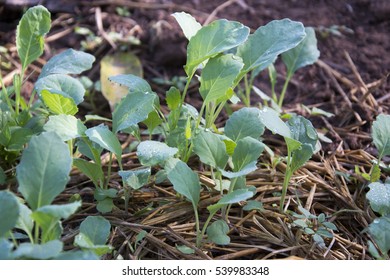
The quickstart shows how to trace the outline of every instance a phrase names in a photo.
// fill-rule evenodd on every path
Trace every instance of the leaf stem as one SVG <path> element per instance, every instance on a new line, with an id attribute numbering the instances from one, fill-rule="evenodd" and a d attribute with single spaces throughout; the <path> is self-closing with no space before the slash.
<path id="1" fill-rule="evenodd" d="M 280 200 L 280 207 L 279 209 L 281 213 L 284 213 L 284 204 L 286 195 L 288 188 L 289 182 L 291 178 L 292 174 L 291 169 L 291 153 L 292 152 L 288 151 L 287 164 L 286 172 L 283 183 L 281 199 Z"/>
<path id="2" fill-rule="evenodd" d="M 290 72 L 289 72 L 286 78 L 285 82 L 283 86 L 282 91 L 279 98 L 278 105 L 281 108 L 283 104 L 284 99 L 286 91 L 287 91 L 287 88 L 292 77 L 292 73 Z"/>

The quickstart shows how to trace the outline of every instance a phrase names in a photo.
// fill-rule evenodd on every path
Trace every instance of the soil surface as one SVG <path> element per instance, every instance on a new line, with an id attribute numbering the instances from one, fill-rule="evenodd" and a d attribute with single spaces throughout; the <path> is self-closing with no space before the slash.
<path id="1" fill-rule="evenodd" d="M 197 249 L 195 256 L 189 257 L 177 251 L 174 244 L 193 239 L 193 220 L 190 206 L 178 203 L 176 213 L 160 206 L 160 215 L 154 212 L 145 218 L 132 217 L 127 219 L 121 211 L 109 215 L 112 223 L 118 227 L 112 238 L 113 245 L 121 247 L 116 254 L 106 258 L 116 258 L 119 254 L 126 258 L 217 258 L 222 259 L 245 258 L 282 258 L 290 256 L 313 259 L 371 259 L 366 252 L 368 236 L 361 231 L 375 218 L 364 199 L 364 191 L 360 186 L 364 180 L 354 173 L 354 166 L 358 165 L 368 172 L 372 156 L 376 155 L 370 135 L 372 122 L 379 113 L 390 113 L 390 86 L 387 78 L 390 72 L 390 2 L 386 0 L 352 0 L 348 1 L 330 0 L 248 0 L 226 1 L 183 0 L 107 1 L 92 0 L 88 1 L 44 1 L 52 13 L 53 27 L 47 38 L 45 55 L 32 68 L 23 93 L 28 96 L 33 82 L 43 64 L 53 55 L 67 48 L 82 49 L 87 36 L 74 33 L 75 27 L 85 27 L 104 38 L 102 42 L 86 50 L 96 56 L 98 62 L 105 54 L 119 51 L 123 44 L 104 39 L 109 31 L 115 31 L 124 37 L 139 40 L 139 44 L 127 44 L 126 48 L 134 51 L 141 60 L 146 78 L 152 85 L 154 90 L 163 98 L 165 90 L 170 88 L 157 80 L 170 80 L 184 75 L 183 66 L 186 60 L 186 40 L 171 13 L 181 11 L 191 13 L 201 24 L 220 18 L 239 21 L 254 30 L 274 19 L 289 18 L 315 28 L 321 54 L 319 63 L 297 70 L 289 87 L 284 105 L 285 110 L 309 116 L 301 105 L 320 108 L 334 114 L 334 117 L 310 116 L 312 122 L 332 140 L 331 144 L 323 143 L 323 150 L 297 177 L 298 183 L 302 179 L 302 194 L 310 198 L 313 186 L 319 189 L 311 202 L 315 211 L 331 214 L 348 207 L 352 212 L 334 218 L 340 231 L 335 239 L 327 242 L 333 246 L 327 253 L 313 248 L 309 237 L 300 237 L 299 245 L 288 239 L 291 230 L 283 227 L 280 214 L 271 214 L 272 206 L 276 201 L 266 187 L 281 183 L 282 174 L 266 169 L 260 169 L 251 179 L 262 195 L 267 206 L 265 214 L 253 215 L 232 233 L 234 242 L 228 247 L 207 245 L 205 253 Z M 16 2 L 32 3 L 38 1 L 8 1 L 0 7 L 0 45 L 8 49 L 8 62 L 17 67 L 15 47 L 15 28 L 22 14 L 23 6 Z M 139 211 L 151 201 L 157 205 L 161 194 L 161 189 L 151 187 L 134 198 L 133 212 Z M 148 238 L 135 253 L 119 246 L 126 240 L 133 239 L 141 229 L 147 229 L 153 236 Z M 94 97 L 95 106 L 84 104 L 84 111 L 110 117 L 108 103 L 99 95 Z M 263 73 L 256 80 L 255 84 L 266 93 L 271 93 L 267 73 Z M 74 219 L 79 219 L 91 210 L 93 199 L 88 189 L 82 189 L 83 197 L 90 198 L 90 205 Z M 283 82 L 285 70 L 281 63 L 277 62 L 279 92 Z M 200 104 L 199 93 L 194 89 L 190 93 L 187 101 L 196 105 Z M 335 170 L 353 175 L 357 178 L 354 184 L 335 174 Z M 93 81 L 99 80 L 99 62 L 87 75 Z M 2 65 L 3 77 L 9 78 L 12 72 Z M 278 152 L 278 138 L 267 143 L 276 147 Z M 136 165 L 138 160 L 130 157 L 129 166 Z M 233 224 L 240 224 L 240 219 L 229 220 Z M 75 184 L 86 179 L 74 178 Z M 68 229 L 72 229 L 75 223 L 69 222 Z M 359 210 L 364 214 L 352 214 Z M 282 155 L 285 148 L 279 147 Z M 117 11 L 119 7 L 125 14 Z M 261 100 L 254 99 L 253 104 Z M 223 116 L 219 121 L 224 122 Z"/>

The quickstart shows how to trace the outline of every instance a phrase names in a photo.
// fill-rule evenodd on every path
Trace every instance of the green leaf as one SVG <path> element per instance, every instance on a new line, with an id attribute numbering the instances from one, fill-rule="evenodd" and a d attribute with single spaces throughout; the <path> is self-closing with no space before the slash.
<path id="1" fill-rule="evenodd" d="M 113 203 L 113 199 L 111 198 L 106 198 L 102 200 L 99 200 L 97 203 L 96 209 L 101 213 L 107 213 L 111 212 L 115 205 Z"/>
<path id="2" fill-rule="evenodd" d="M 98 125 L 100 126 L 93 127 L 86 130 L 85 133 L 91 141 L 97 144 L 103 148 L 115 154 L 118 158 L 119 161 L 122 155 L 122 149 L 119 141 L 117 137 L 111 132 L 107 126 L 103 125 Z"/>
<path id="3" fill-rule="evenodd" d="M 200 82 L 201 84 L 199 90 L 202 97 L 205 103 L 211 102 L 226 97 L 226 100 L 230 99 L 226 96 L 229 89 L 233 88 L 233 83 L 236 77 L 242 68 L 243 64 L 240 58 L 232 55 L 233 54 L 227 54 L 211 58 L 207 63 L 203 70 L 201 74 Z"/>
<path id="4" fill-rule="evenodd" d="M 76 202 L 66 204 L 58 205 L 48 205 L 41 207 L 37 209 L 32 213 L 32 217 L 35 219 L 37 213 L 43 213 L 51 216 L 58 219 L 58 220 L 63 219 L 67 219 L 77 211 L 81 206 L 81 201 L 74 201 Z"/>
<path id="5" fill-rule="evenodd" d="M 338 230 L 336 226 L 337 225 L 332 224 L 334 223 L 328 222 L 322 222 L 322 225 L 331 230 L 336 231 Z"/>
<path id="6" fill-rule="evenodd" d="M 113 131 L 116 132 L 126 129 L 141 122 L 148 118 L 149 113 L 154 112 L 154 103 L 157 97 L 154 93 L 148 92 L 137 92 L 132 93 L 128 94 L 125 98 L 121 100 L 115 108 L 113 115 Z"/>
<path id="7" fill-rule="evenodd" d="M 106 198 L 116 198 L 117 194 L 117 190 L 112 188 L 108 189 L 103 189 L 99 187 L 97 187 L 94 192 L 94 198 L 99 201 L 101 201 L 105 199 Z"/>
<path id="8" fill-rule="evenodd" d="M 184 12 L 177 12 L 172 14 L 172 15 L 176 20 L 180 26 L 186 38 L 189 40 L 202 28 L 202 26 L 198 21 L 197 23 L 196 19 L 189 14 Z"/>
<path id="9" fill-rule="evenodd" d="M 382 217 L 375 219 L 374 222 L 369 225 L 368 229 L 371 236 L 372 236 L 382 253 L 387 254 L 390 249 L 390 218 L 388 217 Z"/>
<path id="10" fill-rule="evenodd" d="M 13 256 L 16 259 L 31 259 L 42 260 L 54 258 L 60 254 L 63 248 L 63 243 L 58 240 L 53 240 L 43 244 L 38 244 L 24 243 L 20 244 L 18 248 L 14 251 Z"/>
<path id="11" fill-rule="evenodd" d="M 12 251 L 13 247 L 13 243 L 8 240 L 4 238 L 0 238 L 0 260 L 12 260 L 13 258 Z"/>
<path id="12" fill-rule="evenodd" d="M 249 201 L 247 201 L 247 203 L 243 208 L 244 211 L 261 210 L 260 211 L 264 210 L 263 205 L 263 203 L 259 201 L 251 200 Z"/>
<path id="13" fill-rule="evenodd" d="M 31 216 L 32 212 L 26 205 L 19 203 L 19 217 L 17 223 L 16 222 L 15 228 L 22 230 L 27 233 L 32 233 L 33 228 L 34 226 L 34 222 Z"/>
<path id="14" fill-rule="evenodd" d="M 124 181 L 127 185 L 136 190 L 142 187 L 148 183 L 150 175 L 151 175 L 151 167 L 146 167 L 148 168 L 144 168 L 135 170 L 119 171 L 119 175 L 122 177 L 123 183 Z"/>
<path id="15" fill-rule="evenodd" d="M 187 49 L 187 62 L 185 69 L 187 76 L 192 76 L 196 70 L 199 64 L 212 57 L 218 54 L 231 49 L 239 45 L 247 39 L 249 32 L 249 28 L 238 22 L 230 21 L 223 19 L 215 21 L 208 25 L 201 28 L 190 40 Z"/>
<path id="16" fill-rule="evenodd" d="M 259 109 L 255 108 L 247 108 L 245 107 L 233 113 L 229 118 L 226 123 L 224 131 L 226 135 L 231 139 L 236 142 L 239 140 L 248 136 L 258 139 L 264 132 L 264 124 L 260 121 L 259 116 Z"/>
<path id="17" fill-rule="evenodd" d="M 315 34 L 315 30 L 311 27 L 306 27 L 305 29 L 306 37 L 294 48 L 286 52 L 282 53 L 282 59 L 287 68 L 287 72 L 291 75 L 297 70 L 305 66 L 310 65 L 314 63 L 319 59 L 320 53 L 317 47 L 317 40 Z"/>
<path id="18" fill-rule="evenodd" d="M 253 197 L 254 193 L 250 190 L 246 189 L 238 189 L 226 195 L 225 195 L 219 200 L 217 204 L 222 205 L 226 205 L 236 203 L 243 201 L 245 201 L 250 198 Z"/>
<path id="19" fill-rule="evenodd" d="M 93 244 L 93 243 L 88 236 L 82 233 L 80 233 L 75 237 L 74 244 L 74 245 L 78 246 L 83 249 L 86 250 L 88 250 L 99 256 L 103 255 L 112 251 L 112 249 L 110 246 L 106 245 L 97 245 Z"/>
<path id="20" fill-rule="evenodd" d="M 306 221 L 301 219 L 298 219 L 294 221 L 293 224 L 299 227 L 303 228 L 307 228 L 308 226 Z"/>
<path id="21" fill-rule="evenodd" d="M 80 137 L 84 134 L 87 129 L 85 125 L 78 119 L 71 115 L 59 114 L 61 115 L 49 116 L 48 122 L 44 126 L 44 131 L 52 131 L 57 133 L 63 141 L 66 141 Z"/>
<path id="22" fill-rule="evenodd" d="M 150 112 L 146 120 L 143 121 L 143 122 L 147 127 L 150 135 L 151 134 L 152 134 L 155 128 L 157 127 L 163 122 L 158 113 L 154 110 L 151 112 Z"/>
<path id="23" fill-rule="evenodd" d="M 372 209 L 376 212 L 383 216 L 389 215 L 390 213 L 390 184 L 383 184 L 379 182 L 375 182 L 370 184 L 369 185 L 370 190 L 367 192 L 366 196 L 370 203 Z"/>
<path id="24" fill-rule="evenodd" d="M 381 172 L 381 170 L 378 164 L 374 164 L 371 169 L 370 174 L 370 181 L 372 182 L 376 182 L 380 180 Z"/>
<path id="25" fill-rule="evenodd" d="M 170 110 L 174 110 L 178 108 L 179 108 L 181 101 L 181 95 L 179 90 L 175 87 L 171 87 L 166 93 L 166 102 Z"/>
<path id="26" fill-rule="evenodd" d="M 378 159 L 380 160 L 383 156 L 390 155 L 390 115 L 388 115 L 380 114 L 373 123 L 372 128 L 372 134 L 373 142 L 376 147 L 378 150 Z"/>
<path id="27" fill-rule="evenodd" d="M 44 103 L 52 113 L 56 114 L 75 115 L 78 111 L 77 105 L 76 104 L 72 98 L 69 98 L 64 96 L 60 94 L 52 93 L 50 91 L 46 90 L 42 90 L 41 92 L 41 96 L 42 100 Z"/>
<path id="28" fill-rule="evenodd" d="M 61 53 L 54 56 L 43 66 L 41 73 L 39 76 L 39 79 L 52 74 L 79 74 L 91 68 L 94 61 L 95 61 L 95 57 L 92 55 L 81 51 L 77 51 L 72 49 L 68 49 Z"/>
<path id="29" fill-rule="evenodd" d="M 280 20 L 276 20 L 272 21 L 266 25 L 258 28 L 253 34 L 249 35 L 248 40 L 237 49 L 237 55 L 243 58 L 243 61 L 245 65 L 241 72 L 240 78 L 242 77 L 247 73 L 256 68 L 260 71 L 268 67 L 276 59 L 278 55 L 290 49 L 295 47 L 304 39 L 305 35 L 304 26 L 299 22 L 292 21 L 289 19 L 284 19 Z"/>
<path id="30" fill-rule="evenodd" d="M 218 168 L 224 169 L 229 158 L 229 157 L 226 151 L 226 147 L 222 140 L 216 135 L 209 131 L 201 131 L 196 137 L 193 141 L 194 149 L 195 154 L 197 154 L 202 162 L 214 168 L 220 167 Z"/>
<path id="31" fill-rule="evenodd" d="M 23 149 L 25 144 L 27 143 L 34 134 L 32 130 L 28 128 L 20 127 L 10 127 L 11 137 L 8 142 L 6 146 L 8 151 L 19 151 Z"/>
<path id="32" fill-rule="evenodd" d="M 152 93 L 152 90 L 148 82 L 141 78 L 135 75 L 129 74 L 125 74 L 121 75 L 118 75 L 109 77 L 110 81 L 129 88 L 129 92 L 130 94 L 139 93 Z"/>
<path id="33" fill-rule="evenodd" d="M 232 157 L 232 161 L 234 166 L 233 171 L 236 172 L 240 171 L 245 168 L 249 164 L 255 162 L 256 165 L 257 161 L 264 149 L 264 144 L 257 140 L 249 136 L 248 137 L 243 138 L 238 141 Z"/>
<path id="34" fill-rule="evenodd" d="M 290 130 L 292 139 L 298 141 L 303 144 L 297 149 L 292 150 L 291 141 L 287 142 L 289 150 L 292 152 L 291 169 L 293 173 L 302 166 L 310 159 L 314 152 L 318 138 L 317 132 L 313 126 L 310 121 L 301 116 L 294 116 L 286 123 Z"/>
<path id="35" fill-rule="evenodd" d="M 73 214 L 74 214 L 81 205 L 81 201 L 77 201 L 72 203 L 63 205 L 47 205 L 37 209 L 31 215 L 36 224 L 41 230 L 41 239 L 42 243 L 58 239 L 61 237 L 63 230 L 60 220 L 69 218 Z"/>
<path id="36" fill-rule="evenodd" d="M 82 173 L 92 180 L 95 186 L 99 186 L 100 185 L 98 184 L 104 180 L 104 174 L 101 167 L 97 164 L 96 163 L 87 161 L 83 159 L 78 158 L 74 158 L 76 159 L 73 159 L 73 165 L 77 167 Z"/>
<path id="37" fill-rule="evenodd" d="M 172 148 L 161 142 L 148 140 L 140 143 L 137 149 L 137 155 L 142 165 L 148 166 L 152 166 L 162 164 L 168 159 L 174 156 L 178 152 L 178 148 Z"/>
<path id="38" fill-rule="evenodd" d="M 17 200 L 17 199 L 13 193 L 6 191 L 0 191 L 0 222 L 1 220 L 0 227 L 0 237 L 4 237 L 6 233 L 14 228 L 17 223 L 19 215 L 20 210 L 19 209 L 19 204 Z"/>
<path id="39" fill-rule="evenodd" d="M 234 152 L 235 148 L 237 145 L 234 141 L 226 137 L 227 138 L 222 138 L 222 140 L 224 143 L 226 147 L 226 151 L 229 156 L 232 156 Z M 226 130 L 226 125 L 225 128 Z"/>
<path id="40" fill-rule="evenodd" d="M 187 164 L 178 159 L 171 158 L 166 161 L 165 168 L 168 178 L 173 185 L 174 189 L 179 193 L 184 196 L 190 201 L 191 201 L 194 207 L 197 207 L 200 197 L 200 189 L 201 189 L 199 181 L 198 175 L 189 168 Z"/>
<path id="41" fill-rule="evenodd" d="M 265 107 L 261 110 L 259 110 L 259 116 L 260 122 L 261 122 L 270 130 L 274 133 L 277 134 L 282 135 L 280 136 L 291 138 L 291 135 L 289 127 L 281 120 L 278 113 L 274 110 L 268 107 Z"/>
<path id="42" fill-rule="evenodd" d="M 37 136 L 32 137 L 27 148 L 23 151 L 20 163 L 16 168 L 17 178 L 19 185 L 19 190 L 33 211 L 45 205 L 51 204 L 55 197 L 61 193 L 65 188 L 65 186 L 69 180 L 69 173 L 71 169 L 72 161 L 68 147 L 55 132 L 45 132 Z"/>
<path id="43" fill-rule="evenodd" d="M 28 65 L 42 55 L 44 48 L 44 35 L 49 32 L 51 25 L 50 13 L 44 6 L 39 5 L 32 8 L 28 9 L 20 21 L 16 31 L 16 43 L 17 51 L 22 63 L 22 70 L 26 69 Z"/>
<path id="44" fill-rule="evenodd" d="M 88 216 L 80 225 L 80 233 L 84 234 L 94 245 L 103 245 L 107 242 L 110 232 L 111 227 L 110 222 L 103 217 L 99 216 Z"/>
<path id="45" fill-rule="evenodd" d="M 221 170 L 219 170 L 222 174 L 223 176 L 228 178 L 231 179 L 239 177 L 244 176 L 256 170 L 257 170 L 256 161 L 254 161 L 241 168 L 241 170 L 237 172 L 232 172 L 219 169 Z"/>
<path id="46" fill-rule="evenodd" d="M 220 245 L 228 245 L 230 242 L 230 237 L 226 234 L 229 232 L 229 228 L 227 224 L 224 220 L 218 220 L 214 222 L 207 228 L 207 232 L 208 240 L 209 240 L 214 243 Z"/>
<path id="47" fill-rule="evenodd" d="M 196 253 L 195 252 L 195 250 L 194 249 L 184 245 L 175 245 L 175 246 L 181 253 L 189 255 L 192 254 Z"/>
<path id="48" fill-rule="evenodd" d="M 35 88 L 41 97 L 44 90 L 48 91 L 53 94 L 59 94 L 65 97 L 73 99 L 73 100 L 76 105 L 80 104 L 83 100 L 85 92 L 85 89 L 81 82 L 74 78 L 70 76 L 62 74 L 53 74 L 42 78 L 37 81 L 35 85 Z"/>

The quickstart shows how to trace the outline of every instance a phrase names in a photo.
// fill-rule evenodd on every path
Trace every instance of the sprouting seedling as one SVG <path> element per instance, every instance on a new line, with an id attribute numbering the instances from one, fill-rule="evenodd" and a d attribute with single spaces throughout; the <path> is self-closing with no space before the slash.
<path id="1" fill-rule="evenodd" d="M 260 111 L 259 116 L 264 125 L 273 132 L 283 136 L 287 145 L 287 156 L 286 163 L 287 167 L 284 179 L 280 204 L 280 212 L 283 212 L 285 198 L 290 180 L 293 173 L 306 163 L 311 157 L 316 149 L 316 147 L 318 140 L 318 134 L 310 121 L 301 116 L 294 116 L 285 124 L 279 117 L 277 112 L 270 108 L 267 107 Z"/>

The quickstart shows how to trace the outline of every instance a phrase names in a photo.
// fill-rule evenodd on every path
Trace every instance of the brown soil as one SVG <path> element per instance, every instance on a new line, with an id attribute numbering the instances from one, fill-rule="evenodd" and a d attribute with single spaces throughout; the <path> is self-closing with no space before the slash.
<path id="1" fill-rule="evenodd" d="M 316 247 L 308 236 L 286 226 L 290 218 L 277 213 L 272 205 L 278 201 L 271 193 L 280 190 L 284 168 L 281 164 L 275 171 L 268 165 L 262 167 L 247 180 L 257 187 L 259 200 L 263 201 L 266 211 L 261 213 L 255 211 L 243 213 L 239 208 L 233 209 L 230 219 L 232 244 L 228 246 L 205 245 L 204 250 L 196 250 L 195 255 L 185 255 L 176 250 L 175 244 L 185 244 L 193 247 L 194 235 L 193 213 L 190 206 L 171 195 L 171 187 L 167 185 L 151 186 L 134 195 L 130 212 L 135 213 L 151 202 L 154 207 L 146 215 L 126 217 L 122 207 L 106 217 L 111 220 L 114 229 L 111 242 L 116 249 L 115 253 L 106 257 L 113 258 L 120 254 L 125 258 L 179 259 L 184 258 L 246 259 L 281 258 L 292 256 L 311 259 L 371 259 L 367 252 L 368 235 L 362 232 L 375 216 L 369 209 L 364 194 L 364 179 L 354 172 L 355 164 L 368 173 L 375 151 L 371 144 L 370 131 L 372 122 L 379 113 L 390 113 L 390 86 L 387 80 L 390 70 L 390 3 L 386 0 L 352 0 L 348 1 L 328 0 L 249 0 L 225 1 L 183 0 L 167 1 L 163 0 L 131 1 L 118 0 L 110 1 L 88 1 L 66 1 L 67 5 L 55 5 L 55 1 L 47 1 L 51 6 L 54 21 L 43 60 L 36 63 L 29 80 L 32 84 L 42 64 L 54 54 L 66 48 L 78 49 L 84 37 L 73 32 L 75 26 L 87 27 L 97 33 L 96 8 L 101 7 L 103 28 L 141 39 L 141 45 L 131 47 L 141 59 L 144 67 L 145 77 L 162 98 L 167 87 L 151 82 L 155 77 L 168 79 L 184 75 L 186 41 L 170 13 L 184 10 L 192 14 L 202 23 L 216 18 L 209 18 L 210 13 L 222 7 L 222 3 L 231 3 L 217 12 L 216 17 L 240 21 L 254 30 L 274 19 L 289 18 L 315 28 L 321 53 L 320 62 L 300 70 L 296 73 L 289 88 L 284 107 L 286 111 L 293 111 L 309 117 L 301 105 L 315 106 L 335 114 L 332 118 L 310 117 L 316 127 L 323 130 L 333 143 L 324 145 L 323 151 L 294 176 L 295 187 L 290 189 L 290 203 L 296 205 L 296 195 L 301 196 L 303 205 L 314 213 L 335 214 L 331 219 L 339 228 L 333 240 L 327 240 L 328 252 Z M 21 15 L 20 6 L 0 5 L 0 45 L 6 46 L 10 51 L 12 65 L 17 66 L 14 42 L 16 25 Z M 92 194 L 88 186 L 72 188 L 69 192 L 80 191 L 85 201 L 83 211 L 64 227 L 69 230 L 77 226 L 77 221 L 89 214 L 95 214 Z M 125 246 L 127 240 L 134 240 L 135 236 L 143 228 L 150 233 L 134 253 Z M 205 191 L 200 208 L 202 222 L 207 218 L 206 206 L 219 198 Z M 105 41 L 99 46 L 90 50 L 99 60 L 104 54 L 116 51 Z M 107 115 L 108 107 L 104 100 L 98 97 L 94 114 Z M 256 85 L 266 92 L 270 91 L 266 72 L 256 80 Z M 131 15 L 125 17 L 118 16 L 114 8 L 127 6 Z M 99 67 L 97 62 L 88 75 L 94 81 L 98 80 Z M 283 155 L 283 145 L 275 138 L 268 142 Z M 279 85 L 283 85 L 284 67 L 278 62 Z M 195 90 L 190 92 L 191 103 L 199 104 L 199 95 Z M 129 155 L 128 168 L 139 165 L 134 155 Z M 83 183 L 86 179 L 74 174 L 72 185 Z M 351 181 L 336 175 L 335 170 L 351 175 Z M 3 67 L 3 77 L 11 72 Z M 84 110 L 94 110 L 86 104 Z M 24 90 L 26 95 L 32 88 Z"/>

